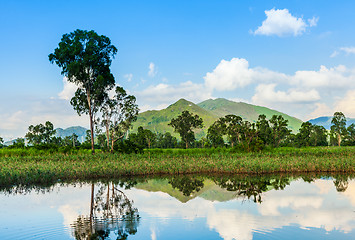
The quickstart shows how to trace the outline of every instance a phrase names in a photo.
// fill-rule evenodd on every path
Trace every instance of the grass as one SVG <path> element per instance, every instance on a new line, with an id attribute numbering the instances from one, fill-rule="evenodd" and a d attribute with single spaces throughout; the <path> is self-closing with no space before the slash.
<path id="1" fill-rule="evenodd" d="M 93 156 L 84 152 L 69 155 L 60 153 L 32 156 L 9 156 L 0 158 L 0 186 L 20 184 L 39 184 L 52 183 L 60 181 L 82 181 L 94 179 L 116 178 L 126 176 L 141 176 L 159 174 L 167 174 L 171 175 L 195 173 L 252 174 L 309 172 L 317 173 L 322 172 L 334 172 L 355 173 L 355 147 L 317 147 L 315 148 L 280 148 L 258 153 L 235 153 L 230 149 L 186 149 L 150 150 L 140 154 L 118 154 L 98 153 Z"/>

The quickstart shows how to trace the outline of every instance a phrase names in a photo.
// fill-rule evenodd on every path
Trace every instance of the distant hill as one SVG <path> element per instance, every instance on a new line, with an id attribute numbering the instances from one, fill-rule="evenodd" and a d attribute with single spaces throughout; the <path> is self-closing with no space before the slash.
<path id="1" fill-rule="evenodd" d="M 184 99 L 181 99 L 165 109 L 148 111 L 139 114 L 136 122 L 134 122 L 132 132 L 135 132 L 139 126 L 157 133 L 171 132 L 174 136 L 178 136 L 178 133 L 173 133 L 174 129 L 170 126 L 168 126 L 172 118 L 175 118 L 181 114 L 184 109 L 200 116 L 203 120 L 204 124 L 204 129 L 196 131 L 196 138 L 199 139 L 204 136 L 206 136 L 208 127 L 214 123 L 219 118 L 229 114 L 234 114 L 240 116 L 245 120 L 252 122 L 256 122 L 260 114 L 265 114 L 268 119 L 272 117 L 272 115 L 281 115 L 289 121 L 289 127 L 292 131 L 297 132 L 303 122 L 298 119 L 277 111 L 267 108 L 239 102 L 239 103 L 220 98 L 213 100 L 207 100 L 197 104 L 191 102 Z"/>
<path id="2" fill-rule="evenodd" d="M 136 131 L 139 126 L 142 126 L 143 128 L 148 129 L 155 133 L 162 133 L 169 132 L 176 136 L 179 134 L 173 133 L 174 129 L 168 125 L 172 119 L 180 115 L 184 110 L 188 110 L 190 112 L 199 116 L 203 119 L 204 124 L 204 128 L 195 132 L 197 140 L 198 139 L 206 135 L 208 127 L 218 118 L 218 116 L 209 111 L 204 109 L 193 103 L 184 99 L 180 99 L 175 103 L 167 107 L 166 109 L 148 111 L 138 114 L 137 121 L 133 123 L 133 131 Z"/>
<path id="3" fill-rule="evenodd" d="M 222 117 L 226 115 L 231 114 L 237 115 L 250 122 L 256 122 L 260 114 L 266 115 L 266 118 L 269 119 L 274 115 L 282 115 L 288 122 L 289 127 L 292 131 L 297 132 L 301 126 L 302 122 L 301 120 L 278 111 L 274 110 L 264 107 L 254 105 L 241 102 L 236 102 L 221 98 L 213 99 L 215 100 L 210 99 L 202 102 L 197 105 L 210 111 L 219 117 Z"/>
<path id="4" fill-rule="evenodd" d="M 307 121 L 311 123 L 313 123 L 311 124 L 322 126 L 329 130 L 330 130 L 331 124 L 332 126 L 331 121 L 333 117 L 331 116 L 322 116 L 324 117 L 320 117 L 313 119 Z M 355 124 L 355 118 L 347 118 L 347 127 L 353 123 Z"/>
<path id="5" fill-rule="evenodd" d="M 56 132 L 55 136 L 63 138 L 67 136 L 71 136 L 74 134 L 76 134 L 78 137 L 79 142 L 81 142 L 85 141 L 86 133 L 87 130 L 89 130 L 85 128 L 80 126 L 74 126 L 65 129 L 59 128 L 55 128 Z"/>

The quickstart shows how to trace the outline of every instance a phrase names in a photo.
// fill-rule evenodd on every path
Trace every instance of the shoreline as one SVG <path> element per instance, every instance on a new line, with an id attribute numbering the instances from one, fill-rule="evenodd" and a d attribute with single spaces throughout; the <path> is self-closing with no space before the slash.
<path id="1" fill-rule="evenodd" d="M 79 181 L 136 176 L 141 177 L 159 175 L 204 174 L 245 174 L 249 175 L 278 174 L 316 173 L 333 174 L 355 173 L 355 147 L 333 147 L 318 148 L 290 149 L 276 149 L 278 151 L 253 153 L 239 153 L 217 152 L 198 150 L 182 150 L 172 151 L 146 152 L 142 154 L 122 154 L 98 153 L 94 155 L 86 154 L 69 155 L 61 154 L 56 154 L 41 156 L 7 157 L 0 158 L 0 186 L 22 184 L 38 184 L 62 181 Z"/>

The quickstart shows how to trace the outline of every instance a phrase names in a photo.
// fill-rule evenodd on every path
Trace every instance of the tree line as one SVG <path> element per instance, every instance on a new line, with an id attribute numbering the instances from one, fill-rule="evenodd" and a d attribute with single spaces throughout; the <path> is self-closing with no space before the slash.
<path id="1" fill-rule="evenodd" d="M 201 148 L 234 147 L 244 151 L 258 151 L 268 147 L 300 147 L 338 145 L 351 146 L 355 145 L 355 124 L 346 127 L 346 118 L 343 113 L 339 112 L 334 113 L 332 120 L 332 125 L 330 131 L 326 130 L 323 126 L 314 125 L 309 122 L 303 122 L 297 134 L 292 133 L 288 128 L 288 120 L 284 119 L 281 115 L 274 115 L 268 120 L 264 114 L 259 115 L 257 122 L 250 122 L 242 119 L 242 117 L 234 115 L 227 115 L 218 119 L 208 128 L 206 136 L 196 141 L 195 134 L 196 130 L 203 127 L 203 122 L 202 118 L 187 111 L 183 111 L 181 115 L 171 120 L 169 124 L 180 136 L 180 140 L 174 136 L 170 132 L 160 133 L 155 133 L 148 129 L 144 129 L 141 125 L 136 132 L 127 134 L 127 130 L 130 128 L 132 123 L 136 118 L 137 110 L 134 115 L 132 114 L 129 121 L 124 121 L 124 125 L 109 121 L 112 118 L 104 114 L 101 123 L 102 128 L 96 128 L 94 140 L 94 147 L 105 151 L 138 152 L 144 149 L 157 148 Z M 30 125 L 25 136 L 29 145 L 40 147 L 66 147 L 91 149 L 91 131 L 88 129 L 85 141 L 80 143 L 77 135 L 67 136 L 63 138 L 55 137 L 55 132 L 53 124 L 48 121 L 44 124 Z M 24 147 L 24 141 L 20 140 L 11 147 Z M 124 111 L 125 107 L 121 106 L 121 115 Z M 117 106 L 109 109 L 117 109 Z M 108 113 L 114 115 L 112 111 Z"/>

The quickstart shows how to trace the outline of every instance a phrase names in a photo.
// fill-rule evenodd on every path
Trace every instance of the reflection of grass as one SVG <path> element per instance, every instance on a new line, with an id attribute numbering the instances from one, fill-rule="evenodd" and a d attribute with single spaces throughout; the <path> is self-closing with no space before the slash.
<path id="1" fill-rule="evenodd" d="M 323 148 L 313 148 L 293 149 L 281 148 L 269 152 L 255 153 L 234 153 L 230 151 L 218 151 L 193 149 L 185 151 L 180 151 L 147 152 L 143 154 L 132 155 L 99 153 L 93 156 L 88 154 L 67 155 L 61 154 L 55 154 L 44 156 L 2 157 L 0 161 L 0 185 L 55 182 L 59 180 L 83 180 L 103 178 L 113 178 L 123 176 L 139 175 L 162 174 L 210 173 L 266 173 L 289 172 L 355 172 L 355 147 L 327 147 Z"/>

